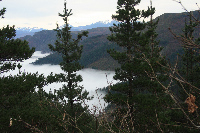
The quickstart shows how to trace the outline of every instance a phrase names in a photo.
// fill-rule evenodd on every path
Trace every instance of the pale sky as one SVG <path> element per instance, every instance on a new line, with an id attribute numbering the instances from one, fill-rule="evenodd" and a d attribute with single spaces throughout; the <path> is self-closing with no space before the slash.
<path id="1" fill-rule="evenodd" d="M 15 27 L 31 27 L 29 28 L 35 27 L 47 29 L 56 29 L 56 22 L 62 26 L 63 22 L 62 18 L 58 17 L 58 13 L 63 13 L 64 5 L 64 0 L 2 0 L 0 2 L 0 6 L 1 10 L 4 6 L 7 10 L 5 16 L 4 14 L 5 19 L 0 19 L 0 27 L 6 26 L 8 23 L 10 26 L 15 25 Z M 117 11 L 117 0 L 67 0 L 67 8 L 72 10 L 73 15 L 69 19 L 69 24 L 76 27 L 79 26 L 83 26 L 91 24 L 99 21 L 103 21 L 112 20 L 111 16 Z M 154 18 L 165 13 L 177 13 L 184 12 L 180 4 L 172 0 L 152 0 L 153 5 L 156 9 L 156 14 L 155 12 Z M 189 11 L 198 10 L 196 3 L 200 4 L 199 0 L 181 0 L 183 4 Z M 150 0 L 141 0 L 141 2 L 137 8 L 145 11 L 150 4 Z"/>

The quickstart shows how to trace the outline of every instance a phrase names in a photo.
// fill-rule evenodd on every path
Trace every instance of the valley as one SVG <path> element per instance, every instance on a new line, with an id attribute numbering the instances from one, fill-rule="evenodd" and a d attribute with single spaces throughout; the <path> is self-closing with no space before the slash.
<path id="1" fill-rule="evenodd" d="M 82 65 L 86 68 L 91 68 L 101 70 L 113 70 L 118 67 L 119 67 L 119 64 L 111 58 L 107 52 L 108 49 L 113 49 L 117 48 L 118 50 L 122 50 L 115 44 L 107 40 L 107 36 L 110 34 L 109 27 L 98 27 L 96 28 L 88 29 L 89 33 L 88 38 L 84 37 L 82 41 L 81 40 L 80 45 L 83 45 L 83 51 L 82 56 L 80 61 Z M 158 19 L 159 19 L 159 22 L 156 30 L 158 35 L 157 39 L 160 41 L 160 46 L 164 48 L 163 49 L 161 55 L 165 56 L 171 60 L 172 62 L 176 59 L 177 53 L 182 53 L 181 43 L 177 41 L 172 34 L 169 29 L 170 28 L 172 32 L 178 35 L 179 35 L 183 34 L 184 22 L 187 17 L 188 14 L 184 12 L 185 13 L 166 13 L 154 19 L 154 21 Z M 20 39 L 29 41 L 28 42 L 30 47 L 35 47 L 36 51 L 49 52 L 48 44 L 54 44 L 56 39 L 56 32 L 52 30 L 41 30 L 43 31 L 36 32 L 33 36 L 29 35 L 20 38 Z M 44 64 L 58 64 L 62 60 L 60 56 L 56 54 L 52 53 L 52 54 L 44 58 L 39 59 L 39 60 L 34 63 L 35 65 Z M 72 35 L 72 38 L 74 38 L 82 31 L 71 31 Z M 194 37 L 198 36 L 198 32 L 200 29 L 200 27 L 197 27 L 196 31 L 194 31 Z M 196 16 L 198 15 L 198 11 L 194 11 L 193 13 L 195 17 Z M 110 24 L 109 25 L 105 25 L 105 26 L 109 26 Z"/>

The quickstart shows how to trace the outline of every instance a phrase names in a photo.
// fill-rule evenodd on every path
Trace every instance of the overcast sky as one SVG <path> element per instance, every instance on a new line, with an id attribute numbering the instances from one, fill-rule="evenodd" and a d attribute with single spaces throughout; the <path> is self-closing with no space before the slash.
<path id="1" fill-rule="evenodd" d="M 0 20 L 0 27 L 8 25 L 14 25 L 17 27 L 36 27 L 48 29 L 56 29 L 56 23 L 63 24 L 62 18 L 58 17 L 58 12 L 62 13 L 64 6 L 64 0 L 2 0 L 0 3 L 0 8 L 6 7 L 7 11 L 6 10 L 5 18 Z M 67 8 L 72 9 L 73 15 L 69 19 L 69 23 L 74 26 L 81 26 L 88 25 L 100 21 L 112 20 L 111 15 L 116 13 L 117 7 L 117 0 L 67 0 Z M 153 5 L 156 9 L 156 14 L 155 12 L 154 18 L 165 13 L 179 13 L 184 11 L 181 6 L 181 5 L 176 2 L 172 0 L 152 0 Z M 198 6 L 196 4 L 200 0 L 182 0 L 182 2 L 186 8 L 190 11 L 191 10 L 198 10 Z M 141 0 L 140 5 L 136 7 L 142 10 L 147 8 L 150 4 L 150 0 Z M 200 1 L 199 4 L 200 6 Z"/>

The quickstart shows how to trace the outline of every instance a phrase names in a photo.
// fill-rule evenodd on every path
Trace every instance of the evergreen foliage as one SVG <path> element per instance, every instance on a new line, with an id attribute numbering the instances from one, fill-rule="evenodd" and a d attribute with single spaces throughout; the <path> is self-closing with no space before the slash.
<path id="1" fill-rule="evenodd" d="M 200 44 L 200 38 L 198 37 L 194 37 L 194 31 L 199 29 L 197 28 L 199 24 L 199 23 L 192 18 L 192 12 L 190 12 L 189 15 L 189 20 L 188 22 L 186 17 L 185 22 L 185 27 L 183 30 L 183 34 L 180 36 L 182 37 L 186 40 L 182 42 L 183 54 L 180 54 L 181 59 L 179 59 L 179 69 L 178 71 L 180 75 L 181 75 L 185 82 L 184 83 L 178 82 L 176 83 L 178 84 L 179 98 L 182 101 L 186 101 L 187 98 L 191 95 L 195 96 L 197 106 L 199 107 L 199 105 L 198 101 L 200 97 L 199 96 L 199 89 L 194 88 L 196 87 L 199 88 L 200 82 L 199 80 L 200 76 L 199 77 L 200 71 L 200 65 L 199 60 L 200 62 L 199 48 L 197 48 Z M 198 122 L 199 120 L 199 115 L 198 117 L 199 110 L 195 110 L 196 113 L 189 113 L 190 119 L 193 119 L 193 122 Z M 197 46 L 196 47 L 192 46 L 191 47 L 186 44 L 190 43 L 191 42 L 195 42 L 193 43 Z M 187 111 L 188 113 L 189 111 L 189 107 Z"/>
<path id="2" fill-rule="evenodd" d="M 34 74 L 22 73 L 19 69 L 19 74 L 12 76 L 13 75 L 5 76 L 3 73 L 16 69 L 16 67 L 21 68 L 21 64 L 16 62 L 22 61 L 31 57 L 35 50 L 34 48 L 30 49 L 27 41 L 23 41 L 18 39 L 15 40 L 14 38 L 16 34 L 14 27 L 10 27 L 9 25 L 0 29 L 0 67 L 1 71 L 0 78 L 0 120 L 1 118 L 0 124 L 0 128 L 1 132 L 31 132 L 30 127 L 27 127 L 27 123 L 30 123 L 34 125 L 37 125 L 43 129 L 45 125 L 41 126 L 41 121 L 49 121 L 43 117 L 44 113 L 40 111 L 39 101 L 44 98 L 40 94 L 35 92 L 37 86 L 40 90 L 46 83 L 43 75 L 39 75 L 38 73 Z M 2 18 L 6 10 L 7 9 L 3 8 L 0 14 Z"/>
<path id="3" fill-rule="evenodd" d="M 79 132 L 81 131 L 86 132 L 91 130 L 93 119 L 90 114 L 87 110 L 87 107 L 82 107 L 82 102 L 77 100 L 86 100 L 83 98 L 87 98 L 88 92 L 82 92 L 82 86 L 77 86 L 77 82 L 83 81 L 80 75 L 76 76 L 73 72 L 81 69 L 82 68 L 77 62 L 80 57 L 82 48 L 77 45 L 83 35 L 85 35 L 88 33 L 79 34 L 77 39 L 70 43 L 70 47 L 64 47 L 64 52 L 58 48 L 60 53 L 66 53 L 61 57 L 65 58 L 63 60 L 68 62 L 62 62 L 61 66 L 64 70 L 68 69 L 67 73 L 71 76 L 66 76 L 63 74 L 58 74 L 55 76 L 50 75 L 46 77 L 37 73 L 32 74 L 30 73 L 22 73 L 20 70 L 21 66 L 19 63 L 17 66 L 16 62 L 22 61 L 31 57 L 34 51 L 34 48 L 30 49 L 27 41 L 18 39 L 14 40 L 15 32 L 14 27 L 7 27 L 0 30 L 1 40 L 0 46 L 1 68 L 0 91 L 0 117 L 1 115 L 0 128 L 1 132 L 18 132 L 22 133 L 35 132 L 59 132 L 57 133 L 66 132 Z M 50 93 L 48 94 L 43 91 L 43 87 L 48 84 L 58 80 L 65 82 L 67 81 L 73 89 L 76 88 L 76 90 L 72 90 L 69 94 L 67 89 L 63 90 L 57 91 L 57 95 Z M 19 74 L 15 75 L 4 76 L 4 72 L 10 71 L 11 69 L 15 69 L 16 65 L 19 69 Z M 65 99 L 68 99 L 72 101 L 73 105 L 71 106 L 63 105 Z M 56 44 L 60 45 L 59 40 Z M 65 33 L 61 34 L 65 37 Z M 76 70 L 73 66 L 77 66 Z M 87 128 L 84 124 L 88 124 Z M 38 88 L 38 91 L 34 90 Z M 69 65 L 68 63 L 72 63 Z M 59 38 L 59 32 L 58 35 Z"/>
<path id="4" fill-rule="evenodd" d="M 55 45 L 56 46 L 49 44 L 49 48 L 53 51 L 55 51 L 62 55 L 63 60 L 60 64 L 62 70 L 63 70 L 67 73 L 63 80 L 66 82 L 68 82 L 68 85 L 66 87 L 64 84 L 63 89 L 64 90 L 58 91 L 59 98 L 64 101 L 65 99 L 63 98 L 67 98 L 68 99 L 68 103 L 70 106 L 72 110 L 73 108 L 75 100 L 76 101 L 82 100 L 86 98 L 87 98 L 87 96 L 88 92 L 82 92 L 83 88 L 82 87 L 77 85 L 77 83 L 82 81 L 82 79 L 81 75 L 77 75 L 74 72 L 81 70 L 83 68 L 78 62 L 80 59 L 83 47 L 84 46 L 79 46 L 78 44 L 82 37 L 83 36 L 87 36 L 88 32 L 85 31 L 78 35 L 76 40 L 71 38 L 70 29 L 67 18 L 72 15 L 71 10 L 68 13 L 68 9 L 66 9 L 66 4 L 65 2 L 64 14 L 59 14 L 59 16 L 63 17 L 63 20 L 65 21 L 65 25 L 61 30 L 57 24 L 57 29 L 54 30 L 57 31 L 57 39 Z"/>
<path id="5" fill-rule="evenodd" d="M 17 39 L 16 40 L 12 38 L 14 37 L 16 32 L 13 25 L 13 27 L 6 26 L 8 27 L 2 27 L 4 28 L 0 29 L 0 62 L 1 68 L 0 66 L 1 72 L 1 73 L 5 72 L 11 69 L 15 69 L 16 65 L 16 63 L 11 63 L 11 61 L 18 62 L 23 60 L 26 59 L 30 58 L 32 54 L 33 54 L 35 50 L 34 48 L 30 49 L 27 41 L 24 41 Z"/>
<path id="6" fill-rule="evenodd" d="M 185 78 L 186 81 L 197 87 L 200 85 L 199 79 L 200 67 L 199 61 L 200 61 L 199 49 L 198 48 L 186 47 L 183 44 L 183 48 L 184 52 L 181 56 L 181 60 L 180 71 L 181 75 Z M 184 35 L 181 36 L 185 38 L 189 41 L 194 41 L 197 46 L 200 44 L 200 38 L 195 38 L 193 34 L 196 26 L 198 26 L 198 23 L 193 21 L 192 18 L 191 13 L 189 17 L 190 18 L 189 23 L 188 25 L 186 20 L 185 25 L 185 29 L 183 30 L 184 34 Z M 186 84 L 185 88 L 189 94 L 196 93 L 194 92 L 193 92 L 192 88 L 187 85 Z M 186 97 L 182 97 L 185 98 L 186 100 Z"/>
<path id="7" fill-rule="evenodd" d="M 30 49 L 27 41 L 23 41 L 18 39 L 13 39 L 16 34 L 16 29 L 15 31 L 14 26 L 10 27 L 8 24 L 7 26 L 0 29 L 0 67 L 1 73 L 5 72 L 11 69 L 15 69 L 16 65 L 16 63 L 11 63 L 11 61 L 22 61 L 22 60 L 30 58 L 32 54 L 33 54 L 35 50 L 34 48 Z M 3 18 L 6 11 L 6 8 L 4 8 L 0 10 L 0 17 Z M 20 65 L 17 66 L 20 67 Z"/>
<path id="8" fill-rule="evenodd" d="M 77 125 L 76 125 L 78 122 L 78 127 L 82 130 L 87 129 L 83 126 L 85 122 L 86 123 L 90 123 L 88 122 L 92 120 L 90 115 L 86 113 L 87 109 L 87 107 L 82 107 L 85 100 L 89 100 L 92 98 L 88 97 L 89 92 L 85 90 L 83 90 L 83 86 L 78 85 L 82 80 L 82 76 L 75 73 L 83 68 L 80 64 L 79 61 L 81 57 L 83 47 L 78 44 L 84 35 L 85 36 L 87 37 L 88 32 L 86 31 L 82 31 L 84 32 L 78 34 L 77 39 L 72 39 L 70 28 L 68 22 L 68 17 L 72 15 L 71 11 L 73 11 L 66 8 L 66 1 L 64 4 L 64 13 L 62 14 L 59 13 L 59 16 L 62 17 L 65 23 L 64 27 L 61 30 L 57 24 L 57 29 L 54 30 L 57 32 L 57 39 L 54 45 L 49 44 L 49 48 L 53 51 L 57 52 L 61 55 L 63 60 L 60 64 L 61 69 L 65 72 L 67 73 L 65 74 L 59 74 L 51 77 L 50 80 L 60 82 L 67 82 L 67 85 L 64 84 L 62 88 L 59 89 L 61 90 L 57 90 L 57 97 L 59 101 L 61 100 L 64 106 L 64 109 L 69 115 L 71 117 L 70 124 L 67 124 L 69 130 L 67 131 L 72 132 L 78 132 Z M 74 119 L 78 118 L 78 121 Z"/>
<path id="9" fill-rule="evenodd" d="M 153 15 L 155 10 L 154 8 L 150 8 L 146 11 L 140 11 L 134 8 L 139 4 L 140 0 L 136 1 L 125 0 L 118 1 L 118 7 L 117 15 L 113 15 L 112 17 L 120 22 L 117 26 L 115 23 L 113 28 L 112 26 L 110 29 L 112 33 L 108 38 L 108 40 L 115 42 L 120 46 L 123 47 L 124 51 L 120 52 L 113 49 L 108 51 L 112 58 L 118 61 L 121 66 L 121 68 L 116 69 L 114 79 L 119 80 L 124 83 L 124 87 L 120 86 L 119 88 L 113 89 L 122 93 L 126 100 L 123 102 L 129 101 L 132 106 L 131 99 L 134 95 L 136 90 L 141 90 L 141 91 L 145 90 L 150 91 L 148 87 L 151 83 L 145 71 L 149 72 L 149 65 L 143 61 L 141 57 L 145 56 L 152 59 L 154 62 L 158 61 L 160 49 L 157 43 L 154 38 L 156 37 L 155 31 L 156 23 L 148 22 L 150 23 L 140 22 L 139 23 L 139 19 L 146 18 L 151 15 Z M 131 107 L 131 112 L 133 111 L 133 107 Z M 147 31 L 144 30 L 147 28 Z M 151 46 L 150 48 L 150 44 L 152 44 Z"/>
<path id="10" fill-rule="evenodd" d="M 199 123 L 198 110 L 195 114 L 184 112 L 187 108 L 185 103 L 180 103 L 179 100 L 185 100 L 189 94 L 193 94 L 197 96 L 197 101 L 199 92 L 193 88 L 199 85 L 199 74 L 200 70 L 199 61 L 199 48 L 183 46 L 184 52 L 182 56 L 180 73 L 188 83 L 184 84 L 178 83 L 183 89 L 181 97 L 174 100 L 171 96 L 175 94 L 170 86 L 165 93 L 158 82 L 165 84 L 167 75 L 169 70 L 165 69 L 167 64 L 165 59 L 160 54 L 162 47 L 159 46 L 159 41 L 156 39 L 158 35 L 155 31 L 159 21 L 153 21 L 152 16 L 156 10 L 151 6 L 145 11 L 141 11 L 135 8 L 142 0 L 118 0 L 117 14 L 111 17 L 119 22 L 110 28 L 111 34 L 107 39 L 113 43 L 110 43 L 104 40 L 95 43 L 95 38 L 102 38 L 106 35 L 102 35 L 91 37 L 94 42 L 89 42 L 86 38 L 84 43 L 87 44 L 87 49 L 92 48 L 88 52 L 90 56 L 86 54 L 82 57 L 83 46 L 78 43 L 83 39 L 88 36 L 88 32 L 84 31 L 78 34 L 76 40 L 71 33 L 67 18 L 72 15 L 71 10 L 66 9 L 66 1 L 64 4 L 64 13 L 58 15 L 64 19 L 65 25 L 60 29 L 58 24 L 55 30 L 57 34 L 57 39 L 54 45 L 48 45 L 57 57 L 61 56 L 60 67 L 65 73 L 50 75 L 46 77 L 37 73 L 22 73 L 20 70 L 21 66 L 19 62 L 30 58 L 35 50 L 34 48 L 30 49 L 26 40 L 13 39 L 16 33 L 14 27 L 7 26 L 0 29 L 0 67 L 1 71 L 0 80 L 0 128 L 1 132 L 18 132 L 22 133 L 37 132 L 52 132 L 57 133 L 72 132 L 82 132 L 86 133 L 101 132 L 105 133 L 110 132 L 199 132 L 199 127 L 193 128 L 188 123 Z M 115 71 L 114 79 L 121 82 L 103 89 L 109 92 L 104 99 L 110 104 L 103 113 L 99 112 L 99 116 L 92 116 L 87 106 L 83 106 L 85 101 L 91 99 L 88 92 L 84 90 L 83 86 L 77 85 L 83 80 L 81 75 L 77 75 L 76 72 L 84 68 L 81 63 L 85 65 L 90 64 L 94 64 L 96 60 L 103 60 L 106 49 L 111 49 L 107 51 L 113 59 L 117 61 L 120 65 Z M 186 22 L 183 37 L 188 41 L 195 42 L 195 46 L 199 46 L 200 39 L 193 36 L 194 30 L 199 23 L 193 21 L 190 13 L 190 17 L 189 26 Z M 65 83 L 60 89 L 48 94 L 43 91 L 43 87 L 48 84 L 54 82 L 60 82 Z M 19 74 L 6 76 L 3 73 L 16 69 L 17 66 L 19 70 Z M 0 12 L 0 17 L 3 18 L 6 10 L 4 7 Z M 140 21 L 149 17 L 151 18 L 149 22 Z M 96 44 L 103 46 L 96 49 L 92 49 Z M 92 55 L 97 57 L 88 60 Z M 156 79 L 154 76 L 152 73 L 156 73 Z M 186 116 L 191 118 L 190 120 Z"/>
<path id="11" fill-rule="evenodd" d="M 138 126 L 135 121 L 141 121 L 140 117 L 140 109 L 136 107 L 141 104 L 141 101 L 135 100 L 143 94 L 144 98 L 143 100 L 149 100 L 144 97 L 153 96 L 154 98 L 153 94 L 162 94 L 163 90 L 159 84 L 155 80 L 150 78 L 152 72 L 151 67 L 155 68 L 155 72 L 160 76 L 158 77 L 163 83 L 167 78 L 161 74 L 165 71 L 162 66 L 166 64 L 164 57 L 161 57 L 160 53 L 162 49 L 159 45 L 159 41 L 156 40 L 157 34 L 155 31 L 159 20 L 153 23 L 152 16 L 155 12 L 155 8 L 149 7 L 147 11 L 135 9 L 135 6 L 139 4 L 140 0 L 135 1 L 129 0 L 118 0 L 117 15 L 113 15 L 112 18 L 120 22 L 118 25 L 114 24 L 114 26 L 110 28 L 112 35 L 108 36 L 108 40 L 115 42 L 121 47 L 123 47 L 123 52 L 112 49 L 107 51 L 111 57 L 118 61 L 121 67 L 116 69 L 114 79 L 120 81 L 120 83 L 110 87 L 109 93 L 105 96 L 105 100 L 110 103 L 117 105 L 120 111 L 120 114 L 125 114 L 118 118 L 118 122 L 122 120 L 125 115 L 128 122 L 126 126 L 129 130 L 129 132 L 138 131 L 143 131 L 142 125 L 146 123 L 140 123 Z M 142 17 L 144 19 L 148 17 L 152 17 L 150 21 L 146 23 L 141 21 Z M 154 102 L 153 97 L 149 102 L 153 107 Z M 140 127 L 137 129 L 131 129 L 131 127 L 136 127 Z M 149 62 L 145 61 L 144 58 L 149 59 Z M 145 117 L 143 117 L 143 118 L 145 122 Z M 163 111 L 166 109 L 162 109 Z"/>

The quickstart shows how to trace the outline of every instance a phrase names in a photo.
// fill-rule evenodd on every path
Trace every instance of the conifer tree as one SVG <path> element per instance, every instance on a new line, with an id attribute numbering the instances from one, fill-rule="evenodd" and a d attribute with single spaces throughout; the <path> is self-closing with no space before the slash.
<path id="1" fill-rule="evenodd" d="M 10 27 L 8 24 L 7 26 L 0 29 L 0 68 L 1 74 L 4 72 L 14 69 L 15 69 L 16 65 L 16 63 L 11 63 L 11 61 L 15 61 L 16 62 L 21 61 L 25 59 L 27 59 L 31 57 L 35 50 L 34 48 L 30 49 L 27 41 L 23 41 L 19 39 L 15 39 L 13 38 L 17 35 L 16 34 L 15 26 Z M 4 8 L 0 10 L 0 17 L 3 18 L 6 11 L 6 8 Z M 17 66 L 20 68 L 20 65 Z"/>
<path id="2" fill-rule="evenodd" d="M 27 41 L 25 40 L 23 41 L 19 39 L 14 39 L 15 34 L 16 36 L 16 32 L 13 25 L 13 27 L 10 27 L 8 24 L 7 26 L 0 29 L 0 66 L 1 73 L 11 70 L 15 69 L 16 65 L 17 67 L 16 62 L 22 61 L 22 60 L 27 59 L 31 57 L 35 50 L 34 48 L 30 49 Z M 14 62 L 15 62 L 15 63 L 11 63 L 11 61 Z M 20 65 L 17 66 L 20 67 Z"/>
<path id="3" fill-rule="evenodd" d="M 188 82 L 197 87 L 200 85 L 199 79 L 200 77 L 199 75 L 200 71 L 200 63 L 199 65 L 200 57 L 199 52 L 200 52 L 198 48 L 186 47 L 183 45 L 184 54 L 182 55 L 181 56 L 181 67 L 180 72 L 187 82 Z M 186 19 L 185 22 L 185 27 L 183 31 L 184 33 L 185 34 L 181 36 L 188 40 L 189 41 L 193 41 L 198 47 L 200 40 L 200 38 L 195 38 L 193 34 L 195 30 L 195 28 L 198 24 L 198 23 L 193 21 L 192 18 L 192 12 L 190 12 L 189 19 L 189 25 Z M 191 93 L 195 93 L 191 90 L 194 90 L 190 87 L 192 86 L 186 85 L 185 88 L 189 94 Z M 183 99 L 187 97 L 188 96 L 184 97 L 183 98 Z M 186 41 L 185 43 L 187 43 Z"/>
<path id="4" fill-rule="evenodd" d="M 131 107 L 130 108 L 130 113 L 134 112 L 133 111 L 133 107 L 131 102 L 133 97 L 136 90 L 143 87 L 143 84 L 142 84 L 145 72 L 144 71 L 145 66 L 143 61 L 141 59 L 142 53 L 149 53 L 150 48 L 148 44 L 150 38 L 142 31 L 146 29 L 146 24 L 145 22 L 141 22 L 141 19 L 144 18 L 148 17 L 152 14 L 154 13 L 154 9 L 148 9 L 147 11 L 135 9 L 135 6 L 139 4 L 141 0 L 118 0 L 117 12 L 117 15 L 113 15 L 112 18 L 120 22 L 118 25 L 114 24 L 114 26 L 109 28 L 112 34 L 108 37 L 108 40 L 115 42 L 124 49 L 122 52 L 117 51 L 113 49 L 114 50 L 108 50 L 108 52 L 111 56 L 113 58 L 118 61 L 119 64 L 121 64 L 121 68 L 116 69 L 114 78 L 115 80 L 119 80 L 124 83 L 123 85 L 119 87 L 113 88 L 114 91 L 118 91 L 126 95 L 122 95 L 120 99 L 119 97 L 118 99 L 125 102 L 128 100 Z"/>
<path id="5" fill-rule="evenodd" d="M 120 81 L 120 83 L 112 86 L 110 92 L 106 95 L 105 99 L 107 102 L 119 105 L 120 108 L 126 108 L 128 111 L 129 120 L 134 119 L 141 120 L 146 117 L 146 115 L 142 116 L 138 111 L 141 111 L 139 106 L 141 101 L 137 101 L 137 95 L 141 93 L 160 93 L 162 89 L 156 81 L 154 81 L 149 77 L 152 71 L 149 65 L 143 58 L 144 56 L 150 60 L 150 64 L 155 68 L 156 73 L 163 71 L 163 68 L 157 63 L 163 64 L 165 63 L 164 59 L 160 56 L 160 52 L 162 49 L 159 45 L 159 41 L 156 40 L 157 35 L 155 31 L 158 21 L 154 22 L 153 23 L 152 16 L 155 12 L 155 8 L 150 7 L 145 11 L 134 8 L 139 4 L 141 0 L 118 0 L 117 15 L 113 15 L 112 18 L 120 22 L 118 25 L 114 24 L 114 26 L 109 28 L 112 34 L 108 36 L 108 40 L 112 41 L 118 44 L 118 45 L 124 49 L 121 51 L 117 51 L 113 49 L 107 51 L 113 59 L 117 60 L 121 67 L 116 69 L 114 79 Z M 150 17 L 152 19 L 146 23 L 141 20 Z M 129 121 L 129 129 L 134 126 L 134 123 L 138 123 L 133 121 L 132 122 L 132 126 Z M 150 99 L 145 99 L 144 95 L 144 101 L 148 100 Z M 164 77 L 162 80 L 165 81 Z M 134 130 L 129 130 L 132 132 Z M 137 117 L 141 116 L 142 118 Z"/>
<path id="6" fill-rule="evenodd" d="M 71 10 L 66 9 L 66 1 L 64 4 L 64 14 L 59 14 L 60 17 L 62 17 L 65 23 L 64 27 L 61 30 L 57 24 L 57 29 L 54 30 L 57 32 L 57 39 L 54 46 L 50 44 L 49 43 L 49 48 L 53 51 L 55 51 L 62 55 L 63 60 L 60 64 L 61 69 L 65 72 L 67 73 L 62 81 L 67 82 L 67 85 L 63 85 L 62 91 L 58 91 L 59 98 L 64 101 L 66 97 L 68 99 L 68 103 L 70 106 L 72 110 L 74 106 L 74 102 L 78 102 L 82 100 L 87 98 L 88 92 L 84 91 L 83 93 L 83 87 L 78 85 L 77 83 L 82 81 L 82 79 L 81 75 L 78 75 L 75 73 L 83 68 L 78 62 L 80 59 L 83 47 L 83 46 L 78 45 L 79 41 L 81 40 L 83 36 L 87 36 L 88 32 L 86 31 L 85 31 L 80 34 L 78 34 L 77 39 L 72 39 L 70 32 L 71 27 L 69 27 L 68 21 L 68 17 L 72 15 Z"/>
<path id="7" fill-rule="evenodd" d="M 64 84 L 60 90 L 57 90 L 57 94 L 58 100 L 61 100 L 64 105 L 65 111 L 69 114 L 71 118 L 77 118 L 80 116 L 85 118 L 79 118 L 78 122 L 79 124 L 78 126 L 82 125 L 82 128 L 78 127 L 81 129 L 85 128 L 83 123 L 90 121 L 90 119 L 87 114 L 86 112 L 87 108 L 80 105 L 85 101 L 83 100 L 88 100 L 92 99 L 87 95 L 89 94 L 85 89 L 83 92 L 83 86 L 78 85 L 82 80 L 82 76 L 75 73 L 83 68 L 79 63 L 83 47 L 84 46 L 82 46 L 78 44 L 84 35 L 85 36 L 87 37 L 88 32 L 86 31 L 82 31 L 84 32 L 78 34 L 77 39 L 73 39 L 70 31 L 71 27 L 69 27 L 68 19 L 72 14 L 72 9 L 68 10 L 66 7 L 66 1 L 64 4 L 64 10 L 63 14 L 58 13 L 60 17 L 62 17 L 65 23 L 63 27 L 63 28 L 60 29 L 58 24 L 57 23 L 57 28 L 55 30 L 57 33 L 57 39 L 54 45 L 49 44 L 49 48 L 53 51 L 57 52 L 62 56 L 63 60 L 60 64 L 61 69 L 65 72 L 66 72 L 66 74 L 62 74 L 62 73 L 55 76 L 55 77 L 59 77 L 57 82 L 66 82 L 66 84 Z M 71 119 L 70 123 L 69 132 L 76 132 L 75 124 L 77 126 L 76 120 Z"/>
<path id="8" fill-rule="evenodd" d="M 151 3 L 151 5 L 149 9 L 150 17 L 150 21 L 146 23 L 146 30 L 144 34 L 143 34 L 147 41 L 144 43 L 146 43 L 146 47 L 147 49 L 143 51 L 144 56 L 149 60 L 149 65 L 151 65 L 151 66 L 156 74 L 157 74 L 157 79 L 158 77 L 159 81 L 163 82 L 167 80 L 166 70 L 167 69 L 162 66 L 166 66 L 167 63 L 165 58 L 162 54 L 161 56 L 161 52 L 163 48 L 159 44 L 159 40 L 157 40 L 158 33 L 157 35 L 156 30 L 158 22 L 159 24 L 159 19 L 155 20 L 153 20 L 153 15 L 155 12 L 155 8 L 152 7 L 152 1 L 150 1 Z M 148 79 L 145 79 L 150 82 L 146 85 L 148 86 L 148 91 L 154 93 L 161 93 L 163 92 L 160 85 L 155 81 L 152 82 L 153 79 L 150 81 L 149 80 L 151 76 L 152 71 L 150 67 L 145 67 L 144 72 L 145 70 L 148 76 Z M 142 49 L 139 49 L 142 51 L 143 47 Z M 164 75 L 165 73 L 165 77 Z M 153 89 L 155 90 L 152 90 Z"/>
<path id="9" fill-rule="evenodd" d="M 19 39 L 14 39 L 16 32 L 14 26 L 10 27 L 9 25 L 0 29 L 0 120 L 1 118 L 0 124 L 0 128 L 1 132 L 27 132 L 31 131 L 27 128 L 25 128 L 26 124 L 22 122 L 18 122 L 23 120 L 30 123 L 31 121 L 35 123 L 39 120 L 35 117 L 34 121 L 33 118 L 29 116 L 35 116 L 40 117 L 41 121 L 43 114 L 38 114 L 39 105 L 38 103 L 39 99 L 36 95 L 39 93 L 34 93 L 36 88 L 36 87 L 41 88 L 45 85 L 44 76 L 37 73 L 33 74 L 20 73 L 16 75 L 5 76 L 4 73 L 13 70 L 17 68 L 15 67 L 21 68 L 19 61 L 25 60 L 31 57 L 35 50 L 35 48 L 30 48 L 27 41 L 23 41 Z M 6 7 L 0 10 L 0 17 L 3 18 L 6 11 Z"/>

